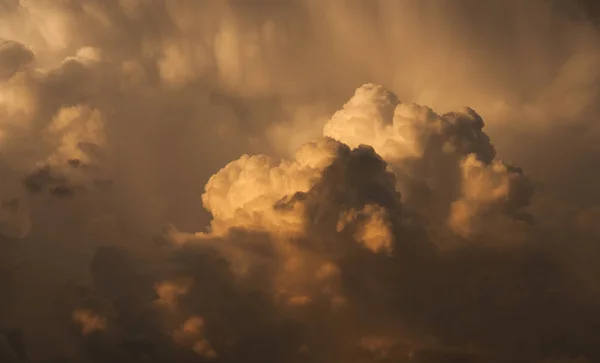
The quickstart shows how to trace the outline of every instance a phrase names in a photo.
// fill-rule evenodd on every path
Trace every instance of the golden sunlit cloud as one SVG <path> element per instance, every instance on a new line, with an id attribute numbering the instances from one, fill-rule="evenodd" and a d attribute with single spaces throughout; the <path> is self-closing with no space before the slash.
<path id="1" fill-rule="evenodd" d="M 0 0 L 0 291 L 0 361 L 83 363 L 128 362 L 345 362 L 594 362 L 600 360 L 597 335 L 600 295 L 595 278 L 600 272 L 598 165 L 599 161 L 600 34 L 588 8 L 580 18 L 575 0 L 544 1 L 291 0 L 287 1 L 189 0 Z"/>

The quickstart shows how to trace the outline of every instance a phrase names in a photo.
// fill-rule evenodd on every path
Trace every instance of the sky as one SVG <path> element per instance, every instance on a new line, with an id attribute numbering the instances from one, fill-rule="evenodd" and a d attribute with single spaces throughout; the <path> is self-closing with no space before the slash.
<path id="1" fill-rule="evenodd" d="M 596 168 L 600 159 L 600 50 L 599 9 L 594 1 L 554 0 L 429 0 L 285 0 L 0 0 L 0 361 L 48 363 L 162 362 L 318 362 L 339 363 L 406 362 L 426 363 L 469 362 L 586 363 L 600 361 L 600 293 L 596 279 L 600 272 L 600 176 Z"/>

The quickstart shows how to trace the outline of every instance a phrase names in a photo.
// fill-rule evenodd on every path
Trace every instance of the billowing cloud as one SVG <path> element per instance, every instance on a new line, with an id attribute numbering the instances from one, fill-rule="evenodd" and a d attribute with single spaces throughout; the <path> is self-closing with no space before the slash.
<path id="1" fill-rule="evenodd" d="M 160 0 L 78 1 L 0 0 L 0 303 L 0 361 L 65 362 L 427 362 L 592 362 L 600 360 L 597 329 L 600 309 L 598 227 L 598 116 L 599 34 L 588 13 L 579 18 L 577 5 L 568 1 L 455 2 L 298 0 L 275 2 Z"/>
<path id="2" fill-rule="evenodd" d="M 250 156 L 245 156 L 231 163 L 211 177 L 206 187 L 206 192 L 203 196 L 204 207 L 214 216 L 212 227 L 213 232 L 236 226 L 252 228 L 254 226 L 271 230 L 278 227 L 284 232 L 293 232 L 301 228 L 302 220 L 293 209 L 287 215 L 274 210 L 273 206 L 284 198 L 302 192 L 307 192 L 320 176 L 324 168 L 328 166 L 334 159 L 341 145 L 333 140 L 324 139 L 313 143 L 306 144 L 297 151 L 294 161 L 279 161 L 264 155 Z"/>
<path id="3" fill-rule="evenodd" d="M 413 200 L 412 205 L 425 204 L 432 201 L 444 210 L 450 205 L 449 223 L 452 228 L 464 235 L 471 234 L 475 220 L 494 208 L 495 213 L 504 213 L 524 218 L 528 217 L 522 209 L 529 204 L 533 189 L 531 182 L 519 170 L 495 159 L 496 153 L 488 135 L 483 131 L 484 121 L 473 109 L 439 115 L 430 108 L 414 104 L 402 104 L 394 94 L 380 86 L 368 84 L 359 88 L 351 99 L 324 125 L 324 134 L 356 147 L 364 143 L 372 146 L 390 165 L 400 177 L 399 187 L 405 197 Z"/>

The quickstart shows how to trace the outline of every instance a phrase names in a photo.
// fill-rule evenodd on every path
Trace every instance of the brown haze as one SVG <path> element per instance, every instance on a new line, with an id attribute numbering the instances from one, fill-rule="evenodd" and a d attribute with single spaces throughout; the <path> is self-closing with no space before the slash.
<path id="1" fill-rule="evenodd" d="M 600 39 L 594 2 L 519 0 L 0 0 L 0 362 L 109 363 L 113 362 L 350 363 L 390 362 L 579 363 L 600 362 L 600 175 Z"/>

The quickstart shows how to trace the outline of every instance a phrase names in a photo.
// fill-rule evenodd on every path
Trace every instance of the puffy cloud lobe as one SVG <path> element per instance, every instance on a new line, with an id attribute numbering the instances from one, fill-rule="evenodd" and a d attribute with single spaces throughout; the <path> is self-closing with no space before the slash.
<path id="1" fill-rule="evenodd" d="M 352 210 L 344 214 L 338 222 L 337 228 L 338 232 L 343 231 L 350 222 L 358 220 L 359 225 L 356 232 L 355 237 L 358 241 L 374 252 L 391 252 L 393 240 L 393 236 L 388 219 L 387 211 L 378 205 L 367 205 L 360 211 Z"/>
<path id="2" fill-rule="evenodd" d="M 461 162 L 462 179 L 461 184 L 462 196 L 452 204 L 449 222 L 451 228 L 463 235 L 467 236 L 477 230 L 481 225 L 486 215 L 493 214 L 506 214 L 518 220 L 526 222 L 532 222 L 532 216 L 523 209 L 529 205 L 533 192 L 532 182 L 525 177 L 520 169 L 509 166 L 497 161 L 487 166 L 471 154 Z"/>
<path id="3" fill-rule="evenodd" d="M 463 112 L 454 112 L 440 116 L 428 107 L 412 104 L 401 103 L 393 93 L 379 85 L 367 84 L 357 89 L 352 98 L 324 125 L 324 135 L 341 141 L 353 147 L 363 144 L 371 145 L 384 159 L 393 164 L 412 158 L 432 158 L 440 153 L 464 155 L 475 153 L 482 161 L 489 163 L 496 154 L 488 136 L 483 132 L 484 123 L 480 116 L 471 109 L 467 109 Z"/>
<path id="4" fill-rule="evenodd" d="M 210 178 L 206 186 L 206 191 L 202 198 L 205 207 L 213 216 L 212 228 L 215 233 L 221 232 L 231 227 L 262 228 L 269 230 L 279 229 L 283 232 L 296 232 L 302 225 L 302 217 L 297 215 L 300 211 L 290 210 L 285 213 L 277 212 L 274 207 L 276 203 L 285 198 L 300 192 L 306 192 L 318 179 L 322 170 L 336 157 L 337 149 L 342 146 L 330 139 L 323 139 L 316 142 L 306 144 L 299 149 L 294 160 L 276 160 L 264 155 L 251 156 L 247 155 L 231 163 Z"/>

